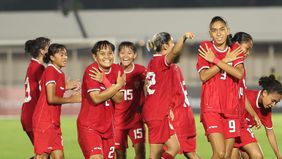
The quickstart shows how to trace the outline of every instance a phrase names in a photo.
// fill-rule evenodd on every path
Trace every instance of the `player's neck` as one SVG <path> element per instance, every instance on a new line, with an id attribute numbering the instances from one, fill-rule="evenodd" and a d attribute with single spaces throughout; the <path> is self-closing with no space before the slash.
<path id="1" fill-rule="evenodd" d="M 129 64 L 131 65 L 125 66 L 121 64 L 121 66 L 124 70 L 126 72 L 131 72 L 134 66 L 134 64 L 133 63 Z"/>
<path id="2" fill-rule="evenodd" d="M 219 50 L 223 51 L 227 49 L 228 45 L 227 47 L 226 43 L 220 44 L 213 43 L 215 47 Z"/>
<path id="3" fill-rule="evenodd" d="M 36 58 L 36 60 L 37 60 L 41 63 L 39 64 L 43 64 L 44 63 L 43 58 L 43 56 L 41 57 L 42 56 Z"/>

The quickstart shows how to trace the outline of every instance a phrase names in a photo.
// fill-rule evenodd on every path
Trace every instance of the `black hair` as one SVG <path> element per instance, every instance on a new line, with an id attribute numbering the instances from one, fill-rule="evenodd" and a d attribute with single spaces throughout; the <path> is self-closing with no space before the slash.
<path id="1" fill-rule="evenodd" d="M 33 40 L 30 40 L 26 41 L 25 46 L 25 53 L 28 53 L 34 58 L 38 57 L 39 53 L 39 50 L 42 49 L 43 49 L 50 44 L 50 39 L 49 39 L 45 37 L 39 37 Z"/>
<path id="2" fill-rule="evenodd" d="M 168 43 L 172 38 L 170 34 L 166 32 L 160 32 L 162 33 L 155 34 L 151 40 L 148 40 L 147 45 L 147 47 L 148 51 L 153 52 L 160 52 L 162 48 L 162 47 L 164 44 L 168 44 Z"/>
<path id="3" fill-rule="evenodd" d="M 275 93 L 275 92 L 281 95 L 282 95 L 282 87 L 281 83 L 277 80 L 276 80 L 274 75 L 269 75 L 271 76 L 266 77 L 268 76 L 264 76 L 259 79 L 259 84 L 262 88 L 262 90 L 266 90 L 269 93 Z"/>
<path id="4" fill-rule="evenodd" d="M 96 55 L 98 51 L 102 50 L 103 49 L 109 47 L 114 53 L 115 47 L 113 44 L 106 40 L 102 40 L 104 41 L 99 41 L 95 43 L 91 51 L 93 55 L 94 54 Z"/>
<path id="5" fill-rule="evenodd" d="M 222 22 L 227 28 L 228 26 L 228 24 L 226 20 L 224 20 L 224 18 L 220 16 L 217 16 L 213 17 L 210 23 L 209 27 L 211 28 L 214 23 L 220 21 L 218 22 Z M 227 34 L 227 41 L 226 42 L 228 46 L 231 46 L 232 44 L 232 40 L 231 42 L 232 36 L 230 33 L 228 36 Z"/>
<path id="6" fill-rule="evenodd" d="M 118 47 L 118 51 L 119 53 L 122 49 L 123 48 L 128 47 L 126 48 L 130 48 L 135 54 L 137 51 L 137 49 L 135 45 L 131 42 L 127 41 L 124 41 L 120 43 Z"/>
<path id="7" fill-rule="evenodd" d="M 56 43 L 52 44 L 49 46 L 49 47 L 48 51 L 45 55 L 43 59 L 43 60 L 45 63 L 49 63 L 51 60 L 51 58 L 50 57 L 55 55 L 57 53 L 63 50 L 66 50 L 67 51 L 66 47 L 64 45 Z"/>
<path id="8" fill-rule="evenodd" d="M 231 40 L 233 44 L 234 43 L 237 42 L 241 44 L 245 42 L 253 41 L 253 39 L 251 35 L 247 33 L 243 32 L 237 32 L 232 38 Z"/>

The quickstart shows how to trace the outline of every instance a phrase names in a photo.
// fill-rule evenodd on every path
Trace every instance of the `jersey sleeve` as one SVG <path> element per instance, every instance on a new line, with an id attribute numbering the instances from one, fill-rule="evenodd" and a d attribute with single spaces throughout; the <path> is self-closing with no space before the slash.
<path id="1" fill-rule="evenodd" d="M 58 77 L 57 71 L 54 69 L 52 69 L 48 68 L 50 69 L 46 70 L 47 71 L 46 74 L 45 78 L 46 78 L 45 82 L 45 86 L 46 86 L 51 83 L 52 83 L 56 84 L 56 80 Z"/>
<path id="2" fill-rule="evenodd" d="M 199 52 L 198 54 L 198 60 L 196 66 L 197 71 L 200 72 L 201 70 L 210 68 L 209 62 L 204 59 L 204 58 L 199 55 Z M 205 48 L 205 43 L 203 42 L 199 45 L 203 47 L 201 48 Z"/>
<path id="3" fill-rule="evenodd" d="M 272 129 L 273 126 L 272 121 L 272 112 L 270 111 L 266 113 L 267 114 L 261 117 L 261 121 L 265 128 L 268 129 Z"/>

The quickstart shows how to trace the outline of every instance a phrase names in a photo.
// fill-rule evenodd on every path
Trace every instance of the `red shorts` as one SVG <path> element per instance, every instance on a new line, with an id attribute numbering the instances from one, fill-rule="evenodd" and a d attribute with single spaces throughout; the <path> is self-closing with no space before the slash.
<path id="1" fill-rule="evenodd" d="M 102 138 L 100 134 L 95 131 L 91 129 L 86 128 L 78 127 L 78 141 L 83 153 L 85 158 L 90 158 L 90 156 L 99 154 L 103 155 L 103 158 L 106 159 L 113 159 L 115 156 L 114 150 L 115 152 L 114 145 L 114 139 L 112 138 Z"/>
<path id="2" fill-rule="evenodd" d="M 178 139 L 180 144 L 180 151 L 181 155 L 183 153 L 196 152 L 196 136 L 190 137 L 181 136 L 179 137 L 178 135 Z"/>
<path id="3" fill-rule="evenodd" d="M 224 134 L 226 139 L 239 137 L 241 134 L 240 121 L 241 123 L 240 119 L 234 119 L 228 118 L 224 118 L 224 126 L 225 134 Z"/>
<path id="4" fill-rule="evenodd" d="M 45 153 L 50 154 L 52 151 L 57 150 L 63 150 L 63 141 L 61 129 L 60 127 L 53 126 L 44 131 L 34 131 L 34 148 L 35 154 L 41 154 Z"/>
<path id="5" fill-rule="evenodd" d="M 252 143 L 257 142 L 256 138 L 255 138 L 254 134 L 250 128 L 246 127 L 245 127 L 241 129 L 241 136 L 238 138 L 236 138 L 234 146 L 236 148 L 241 148 L 246 145 Z"/>
<path id="6" fill-rule="evenodd" d="M 133 145 L 140 143 L 145 143 L 145 128 L 143 124 L 130 129 L 115 129 L 115 149 L 120 150 L 125 150 L 128 146 L 127 136 L 129 136 L 131 140 Z"/>
<path id="7" fill-rule="evenodd" d="M 171 123 L 170 123 L 168 118 L 163 119 L 165 120 L 161 120 L 149 121 L 146 123 L 148 127 L 149 141 L 150 144 L 164 144 L 171 136 L 175 134 L 174 128 L 173 127 Z"/>
<path id="8" fill-rule="evenodd" d="M 224 135 L 226 139 L 230 138 L 234 138 L 240 136 L 240 120 L 238 119 L 234 119 L 226 118 L 221 114 L 214 112 L 206 112 L 202 114 L 201 115 L 202 121 L 205 131 L 206 136 L 207 136 L 212 133 L 220 133 Z"/>

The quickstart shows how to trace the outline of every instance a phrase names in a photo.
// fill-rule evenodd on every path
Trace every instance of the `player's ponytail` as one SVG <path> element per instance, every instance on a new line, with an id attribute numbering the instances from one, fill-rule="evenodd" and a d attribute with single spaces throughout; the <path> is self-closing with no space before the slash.
<path id="1" fill-rule="evenodd" d="M 50 39 L 44 37 L 40 37 L 33 40 L 30 40 L 26 41 L 25 46 L 25 53 L 29 53 L 33 58 L 37 58 L 39 55 L 40 48 L 41 49 L 45 49 L 48 45 L 49 47 L 50 41 Z"/>
<path id="2" fill-rule="evenodd" d="M 277 80 L 275 79 L 274 75 L 269 75 L 271 76 L 266 77 L 268 76 L 261 77 L 259 80 L 259 85 L 263 88 L 261 89 L 268 91 L 266 92 L 271 93 L 276 92 L 282 95 L 282 87 L 281 83 Z"/>
<path id="3" fill-rule="evenodd" d="M 152 39 L 147 41 L 147 45 L 146 46 L 148 51 L 153 52 L 153 53 L 160 52 L 162 50 L 162 46 L 165 44 L 169 44 L 168 43 L 172 38 L 170 34 L 166 32 L 161 32 L 159 33 L 154 35 Z"/>

